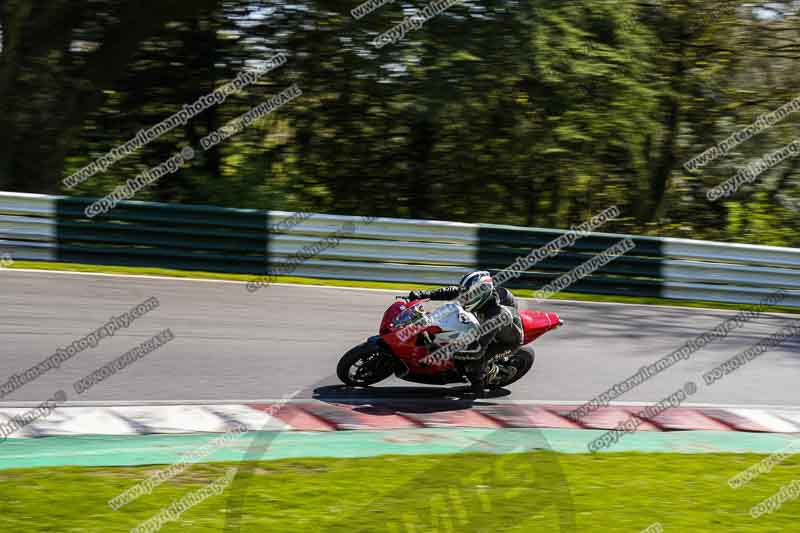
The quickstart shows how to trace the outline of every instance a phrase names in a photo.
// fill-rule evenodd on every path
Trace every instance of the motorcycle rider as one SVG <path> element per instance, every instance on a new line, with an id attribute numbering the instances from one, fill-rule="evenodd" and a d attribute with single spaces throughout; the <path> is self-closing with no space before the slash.
<path id="1" fill-rule="evenodd" d="M 473 313 L 482 324 L 499 316 L 503 313 L 509 313 L 512 319 L 507 321 L 507 325 L 489 332 L 479 338 L 479 350 L 474 353 L 455 354 L 456 361 L 461 364 L 474 392 L 481 395 L 485 387 L 500 377 L 501 368 L 497 365 L 489 362 L 497 355 L 509 350 L 515 352 L 523 343 L 523 330 L 516 299 L 511 292 L 502 287 L 496 287 L 489 272 L 485 271 L 475 271 L 464 276 L 458 285 L 430 290 L 410 291 L 409 300 L 423 299 L 438 300 L 456 300 L 467 310 Z"/>

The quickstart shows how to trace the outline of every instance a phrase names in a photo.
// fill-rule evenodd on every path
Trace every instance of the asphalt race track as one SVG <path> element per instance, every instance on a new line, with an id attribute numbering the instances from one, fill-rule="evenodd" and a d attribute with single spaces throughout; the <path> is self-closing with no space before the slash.
<path id="1" fill-rule="evenodd" d="M 0 386 L 13 374 L 24 371 L 69 344 L 102 326 L 106 321 L 155 295 L 162 305 L 124 329 L 4 398 L 2 402 L 41 402 L 63 388 L 71 401 L 134 402 L 245 401 L 282 398 L 297 390 L 325 390 L 338 383 L 333 373 L 340 354 L 375 332 L 383 310 L 394 300 L 392 291 L 277 285 L 249 294 L 242 283 L 5 270 L 0 272 L 3 303 L 0 314 Z M 534 342 L 537 358 L 533 372 L 511 387 L 510 401 L 584 402 L 736 313 L 731 311 L 553 301 L 539 307 L 559 313 L 566 325 Z M 657 402 L 692 379 L 700 389 L 690 400 L 692 404 L 799 406 L 800 343 L 795 338 L 764 354 L 711 387 L 704 386 L 701 374 L 792 321 L 794 316 L 776 314 L 756 319 L 624 395 L 618 401 Z M 79 396 L 71 384 L 167 327 L 176 335 L 173 341 Z M 376 387 L 375 394 L 399 394 L 406 388 L 420 398 L 420 386 L 392 378 Z M 430 389 L 433 398 L 441 391 Z"/>

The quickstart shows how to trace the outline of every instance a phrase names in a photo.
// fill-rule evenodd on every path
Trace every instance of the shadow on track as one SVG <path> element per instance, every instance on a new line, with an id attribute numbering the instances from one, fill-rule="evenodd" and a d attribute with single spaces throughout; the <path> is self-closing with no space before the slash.
<path id="1" fill-rule="evenodd" d="M 481 398 L 477 398 L 467 386 L 451 387 L 399 387 L 395 386 L 381 387 L 357 388 L 340 385 L 338 386 L 323 386 L 313 390 L 313 399 L 332 404 L 357 406 L 353 411 L 378 416 L 387 416 L 404 413 L 431 413 L 464 410 L 468 410 L 478 405 L 491 405 L 491 403 L 483 401 L 510 395 L 510 391 L 503 389 L 488 391 Z"/>

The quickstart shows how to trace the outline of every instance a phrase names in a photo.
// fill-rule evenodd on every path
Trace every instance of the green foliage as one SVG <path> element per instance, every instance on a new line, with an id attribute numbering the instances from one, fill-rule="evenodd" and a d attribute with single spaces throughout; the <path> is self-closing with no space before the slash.
<path id="1" fill-rule="evenodd" d="M 792 2 L 752 3 L 728 0 L 671 0 L 662 2 L 521 0 L 465 0 L 384 48 L 375 49 L 370 41 L 424 4 L 397 1 L 357 21 L 348 14 L 353 5 L 327 1 L 208 0 L 132 12 L 114 0 L 11 0 L 0 8 L 0 188 L 18 191 L 102 195 L 190 144 L 199 154 L 193 162 L 138 194 L 137 199 L 259 208 L 306 209 L 328 212 L 502 223 L 564 228 L 614 204 L 626 215 L 605 230 L 797 246 L 800 216 L 778 199 L 798 197 L 800 158 L 786 161 L 758 177 L 726 201 L 708 202 L 706 190 L 733 176 L 738 168 L 798 137 L 793 115 L 693 174 L 682 167 L 686 161 L 796 97 L 799 78 L 800 29 Z M 287 53 L 290 62 L 68 192 L 60 181 L 151 126 L 279 51 Z M 304 94 L 206 153 L 198 140 L 295 82 Z M 120 38 L 120 26 L 135 23 L 138 29 Z"/>

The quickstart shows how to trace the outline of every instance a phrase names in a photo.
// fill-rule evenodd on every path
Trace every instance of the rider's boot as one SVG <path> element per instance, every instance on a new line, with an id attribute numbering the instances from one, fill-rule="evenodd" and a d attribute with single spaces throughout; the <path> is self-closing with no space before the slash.
<path id="1" fill-rule="evenodd" d="M 477 396 L 482 396 L 484 392 L 484 365 L 480 362 L 471 362 L 464 364 L 464 373 L 470 383 L 471 388 L 471 392 Z"/>
<path id="2" fill-rule="evenodd" d="M 496 343 L 490 346 L 486 359 L 490 361 L 484 365 L 483 380 L 484 385 L 488 388 L 493 385 L 497 386 L 501 383 L 513 377 L 517 369 L 507 367 L 496 363 L 497 360 L 512 354 L 518 346 Z"/>
<path id="3" fill-rule="evenodd" d="M 508 366 L 504 367 L 496 364 L 491 364 L 489 369 L 487 371 L 484 381 L 487 387 L 499 387 L 501 383 L 510 382 L 517 373 L 517 369 L 512 366 Z"/>
<path id="4" fill-rule="evenodd" d="M 485 372 L 483 381 L 486 385 L 490 385 L 496 379 L 497 379 L 500 373 L 500 367 L 494 363 L 490 363 L 487 367 Z"/>

